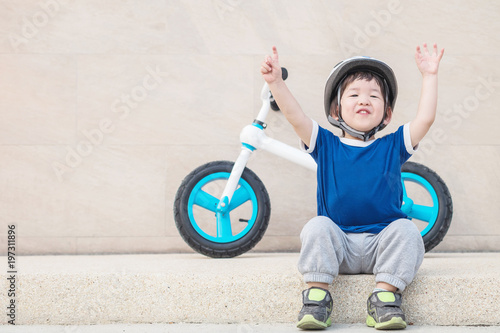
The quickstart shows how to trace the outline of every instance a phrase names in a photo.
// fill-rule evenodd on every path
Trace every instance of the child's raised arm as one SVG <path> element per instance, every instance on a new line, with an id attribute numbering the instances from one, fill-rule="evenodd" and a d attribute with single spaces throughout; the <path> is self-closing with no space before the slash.
<path id="1" fill-rule="evenodd" d="M 423 51 L 418 45 L 417 47 L 415 55 L 416 64 L 422 75 L 422 86 L 421 95 L 417 112 L 416 118 L 410 122 L 410 129 L 412 146 L 415 147 L 423 138 L 429 130 L 435 119 L 437 104 L 438 77 L 437 75 L 440 61 L 444 53 L 444 49 L 438 52 L 437 44 L 434 44 L 432 53 L 431 54 L 427 48 L 427 44 L 423 43 Z"/>
<path id="2" fill-rule="evenodd" d="M 273 56 L 266 56 L 261 68 L 261 73 L 264 79 L 268 84 L 273 95 L 280 109 L 293 127 L 295 131 L 302 141 L 309 147 L 313 126 L 313 122 L 304 112 L 282 79 L 281 67 L 280 67 L 277 49 L 273 45 Z"/>

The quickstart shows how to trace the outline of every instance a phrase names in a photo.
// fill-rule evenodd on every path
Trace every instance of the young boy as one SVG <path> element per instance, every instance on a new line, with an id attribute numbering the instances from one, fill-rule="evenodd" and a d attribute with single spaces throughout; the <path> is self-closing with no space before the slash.
<path id="1" fill-rule="evenodd" d="M 413 280 L 422 262 L 425 250 L 419 231 L 401 210 L 402 192 L 400 168 L 413 153 L 435 119 L 437 100 L 437 73 L 444 49 L 438 52 L 437 44 L 430 53 L 425 43 L 422 49 L 417 47 L 415 55 L 416 64 L 422 75 L 422 88 L 417 114 L 411 122 L 401 127 L 394 133 L 375 140 L 375 133 L 383 128 L 390 122 L 397 94 L 396 78 L 390 67 L 378 60 L 366 57 L 356 57 L 348 59 L 336 65 L 327 81 L 325 92 L 325 113 L 330 123 L 342 129 L 343 134 L 341 138 L 322 128 L 305 114 L 282 80 L 277 49 L 273 46 L 273 55 L 266 57 L 261 67 L 261 72 L 281 110 L 301 140 L 302 148 L 314 158 L 318 166 L 317 175 L 317 205 L 318 215 L 306 224 L 301 233 L 302 246 L 298 266 L 309 288 L 303 291 L 303 306 L 299 314 L 297 327 L 304 329 L 320 329 L 330 326 L 333 301 L 328 288 L 338 274 L 374 273 L 376 285 L 367 302 L 368 314 L 366 322 L 368 326 L 380 329 L 406 329 L 405 316 L 401 309 L 401 293 Z"/>

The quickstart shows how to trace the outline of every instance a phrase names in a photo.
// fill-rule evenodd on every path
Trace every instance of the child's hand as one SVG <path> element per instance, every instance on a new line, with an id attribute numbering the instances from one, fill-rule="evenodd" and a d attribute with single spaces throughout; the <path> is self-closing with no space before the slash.
<path id="1" fill-rule="evenodd" d="M 437 74 L 440 61 L 444 53 L 444 48 L 438 54 L 437 44 L 433 44 L 434 50 L 432 54 L 428 51 L 426 42 L 423 45 L 423 52 L 420 47 L 421 46 L 417 46 L 415 56 L 416 63 L 418 68 L 423 75 L 430 74 Z"/>
<path id="2" fill-rule="evenodd" d="M 282 78 L 281 68 L 279 62 L 277 48 L 273 46 L 273 56 L 266 56 L 264 61 L 261 66 L 261 73 L 265 81 L 270 84 Z"/>

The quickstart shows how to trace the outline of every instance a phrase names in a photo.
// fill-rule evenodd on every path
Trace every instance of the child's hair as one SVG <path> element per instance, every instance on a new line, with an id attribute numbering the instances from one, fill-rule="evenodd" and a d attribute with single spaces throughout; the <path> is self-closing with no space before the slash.
<path id="1" fill-rule="evenodd" d="M 368 71 L 359 71 L 353 73 L 346 76 L 342 82 L 340 92 L 343 93 L 349 84 L 357 80 L 365 80 L 370 81 L 374 78 L 381 90 L 382 96 L 386 96 L 385 85 L 383 79 L 378 75 Z M 337 95 L 339 93 L 335 91 L 332 101 L 330 109 L 330 113 L 332 117 L 338 116 L 338 103 L 339 99 Z"/>

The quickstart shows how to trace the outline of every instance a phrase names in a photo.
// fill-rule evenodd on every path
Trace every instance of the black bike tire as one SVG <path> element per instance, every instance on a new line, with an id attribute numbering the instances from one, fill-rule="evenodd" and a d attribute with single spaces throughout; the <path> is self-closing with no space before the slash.
<path id="1" fill-rule="evenodd" d="M 424 243 L 426 252 L 428 252 L 435 248 L 444 238 L 451 224 L 453 213 L 453 204 L 451 195 L 448 188 L 443 180 L 436 172 L 424 165 L 414 162 L 406 162 L 402 167 L 401 171 L 404 172 L 413 173 L 420 176 L 428 181 L 436 192 L 438 200 L 439 206 L 438 216 L 437 217 L 433 227 L 426 234 L 422 236 Z"/>
<path id="2" fill-rule="evenodd" d="M 188 211 L 188 199 L 195 185 L 203 178 L 211 174 L 221 172 L 231 172 L 234 162 L 228 161 L 213 161 L 200 166 L 187 175 L 182 182 L 176 194 L 174 204 L 174 217 L 177 229 L 184 240 L 192 249 L 201 254 L 214 258 L 231 258 L 242 254 L 252 249 L 263 237 L 269 223 L 271 207 L 268 193 L 263 183 L 254 172 L 245 167 L 241 177 L 251 186 L 257 198 L 258 211 L 255 223 L 251 229 L 241 238 L 235 241 L 228 243 L 218 243 L 208 240 L 197 232 L 193 227 L 189 218 Z"/>

